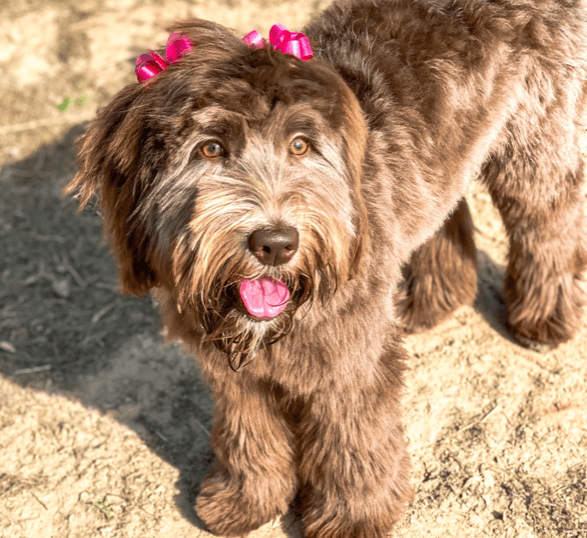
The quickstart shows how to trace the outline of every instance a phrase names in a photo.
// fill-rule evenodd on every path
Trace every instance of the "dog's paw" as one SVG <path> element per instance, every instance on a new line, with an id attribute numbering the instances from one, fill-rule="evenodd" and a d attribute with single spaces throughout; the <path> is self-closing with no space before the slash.
<path id="1" fill-rule="evenodd" d="M 346 507 L 345 502 L 342 498 L 337 499 L 336 493 L 330 492 L 329 496 L 318 494 L 312 499 L 311 488 L 301 488 L 292 505 L 293 511 L 297 519 L 301 520 L 303 527 L 303 537 L 308 538 L 386 538 L 388 534 L 404 515 L 406 502 L 413 500 L 414 493 L 407 480 L 404 485 L 399 484 L 398 496 L 388 496 L 384 502 L 373 497 L 362 502 L 357 498 L 354 502 L 354 509 L 352 514 Z"/>
<path id="2" fill-rule="evenodd" d="M 206 530 L 217 536 L 234 537 L 244 537 L 250 532 L 258 528 L 273 518 L 262 512 L 260 513 L 254 510 L 238 490 L 223 489 L 208 487 L 197 497 L 195 509 L 198 516 L 206 526 Z"/>
<path id="3" fill-rule="evenodd" d="M 570 335 L 563 337 L 557 334 L 555 338 L 551 331 L 550 333 L 545 326 L 540 329 L 536 328 L 530 330 L 526 328 L 519 329 L 515 327 L 508 321 L 506 324 L 506 328 L 511 336 L 523 347 L 537 353 L 544 354 L 554 349 L 559 345 L 570 338 Z M 545 339 L 543 335 L 542 340 L 537 339 L 539 334 L 548 336 L 550 334 L 551 339 Z M 539 325 L 546 325 L 548 322 L 544 322 Z"/>
<path id="4" fill-rule="evenodd" d="M 471 304 L 476 296 L 477 289 L 475 284 L 458 290 L 451 289 L 442 283 L 438 282 L 436 295 L 420 290 L 410 282 L 402 282 L 399 287 L 394 298 L 396 313 L 399 321 L 399 325 L 405 334 L 415 334 L 431 329 L 447 319 L 458 308 L 463 305 Z"/>
<path id="5" fill-rule="evenodd" d="M 424 311 L 408 301 L 397 302 L 396 311 L 399 321 L 399 326 L 406 335 L 422 333 L 436 326 L 449 317 L 452 311 L 438 311 L 428 310 Z"/>
<path id="6" fill-rule="evenodd" d="M 580 281 L 577 273 L 559 273 L 556 278 L 549 278 L 548 274 L 555 273 L 553 268 L 550 273 L 544 268 L 530 268 L 518 261 L 517 265 L 510 262 L 504 282 L 504 289 L 508 306 L 506 328 L 514 339 L 524 347 L 540 353 L 547 352 L 572 339 L 581 325 L 581 320 L 587 298 Z M 525 272 L 520 271 L 518 266 L 522 266 Z"/>
<path id="7" fill-rule="evenodd" d="M 259 487 L 255 488 L 253 483 L 246 487 L 239 483 L 231 480 L 227 473 L 213 467 L 212 471 L 202 482 L 196 502 L 195 509 L 198 516 L 205 525 L 207 530 L 213 534 L 225 537 L 243 537 L 252 531 L 283 514 L 287 510 L 288 502 L 279 503 L 273 498 L 262 498 L 259 492 L 265 488 Z"/>

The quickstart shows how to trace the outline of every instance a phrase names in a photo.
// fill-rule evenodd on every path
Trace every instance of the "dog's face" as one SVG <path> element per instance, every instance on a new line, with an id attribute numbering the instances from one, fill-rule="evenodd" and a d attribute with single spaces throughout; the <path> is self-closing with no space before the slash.
<path id="1" fill-rule="evenodd" d="M 80 169 L 68 190 L 78 190 L 83 207 L 98 189 L 105 229 L 119 261 L 123 290 L 137 295 L 159 285 L 173 293 L 179 309 L 194 308 L 210 339 L 239 363 L 251 352 L 287 333 L 296 310 L 304 303 L 326 299 L 358 269 L 367 239 L 366 216 L 360 193 L 360 179 L 366 136 L 365 123 L 357 101 L 340 77 L 326 64 L 316 60 L 304 62 L 269 48 L 258 50 L 247 47 L 237 36 L 212 23 L 193 21 L 172 29 L 190 37 L 196 48 L 147 83 L 127 86 L 100 115 L 81 140 Z"/>

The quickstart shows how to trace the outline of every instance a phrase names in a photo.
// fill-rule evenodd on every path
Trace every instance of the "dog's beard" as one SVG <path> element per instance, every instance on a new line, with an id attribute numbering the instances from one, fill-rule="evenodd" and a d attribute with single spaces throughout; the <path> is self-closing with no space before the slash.
<path id="1" fill-rule="evenodd" d="M 283 311 L 272 319 L 260 321 L 249 315 L 239 299 L 238 283 L 217 287 L 216 293 L 207 296 L 204 301 L 200 300 L 196 306 L 202 325 L 206 333 L 206 340 L 212 343 L 221 351 L 227 355 L 228 363 L 232 370 L 237 371 L 253 360 L 257 352 L 276 342 L 288 334 L 292 328 L 294 315 L 302 305 L 310 307 L 315 296 L 314 279 L 304 275 L 295 278 L 287 277 L 280 279 L 290 289 L 290 297 Z"/>
<path id="2" fill-rule="evenodd" d="M 339 283 L 348 273 L 345 256 L 337 256 L 333 245 L 339 242 L 325 240 L 326 232 L 318 233 L 315 229 L 307 231 L 304 245 L 300 247 L 292 262 L 276 266 L 262 266 L 233 239 L 245 234 L 236 233 L 234 229 L 225 227 L 212 229 L 212 233 L 201 232 L 197 235 L 198 241 L 191 249 L 189 241 L 178 241 L 179 248 L 175 252 L 175 285 L 179 310 L 189 305 L 193 310 L 206 334 L 205 341 L 212 343 L 227 356 L 230 368 L 237 371 L 250 362 L 259 351 L 283 338 L 293 329 L 295 313 L 303 307 L 300 314 L 305 315 L 318 300 L 324 306 L 338 288 Z M 244 304 L 240 286 L 246 280 L 279 280 L 287 289 L 290 295 L 285 308 L 269 319 L 256 318 Z"/>
<path id="3" fill-rule="evenodd" d="M 304 240 L 291 262 L 276 266 L 260 266 L 235 238 L 246 237 L 249 231 L 241 233 L 223 223 L 214 221 L 225 226 L 204 226 L 197 228 L 196 241 L 179 241 L 175 254 L 175 285 L 179 307 L 188 304 L 193 308 L 206 334 L 205 341 L 212 343 L 221 351 L 226 354 L 230 368 L 237 371 L 250 362 L 259 351 L 283 338 L 292 330 L 296 313 L 303 307 L 300 313 L 305 316 L 317 300 L 324 306 L 348 274 L 346 251 L 337 251 L 335 247 L 344 244 L 335 233 L 341 229 L 329 221 L 330 227 L 305 229 Z M 289 298 L 284 309 L 269 319 L 257 319 L 245 305 L 239 289 L 244 280 L 272 280 L 279 280 L 289 290 Z M 303 225 L 297 224 L 297 228 L 303 230 Z M 305 222 L 301 219 L 292 222 Z"/>

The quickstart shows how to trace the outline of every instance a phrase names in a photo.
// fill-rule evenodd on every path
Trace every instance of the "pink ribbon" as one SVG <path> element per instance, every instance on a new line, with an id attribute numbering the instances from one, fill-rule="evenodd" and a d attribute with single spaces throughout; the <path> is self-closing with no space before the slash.
<path id="1" fill-rule="evenodd" d="M 171 64 L 175 62 L 188 51 L 194 50 L 194 46 L 190 39 L 175 32 L 172 32 L 168 39 L 165 53 L 166 60 L 160 54 L 155 51 L 140 55 L 137 59 L 135 72 L 140 83 L 150 79 L 158 74 L 165 69 Z"/>
<path id="2" fill-rule="evenodd" d="M 314 56 L 308 39 L 302 32 L 289 32 L 282 24 L 276 24 L 271 27 L 269 35 L 269 39 L 275 50 L 279 50 L 283 53 L 290 54 L 295 56 L 303 61 L 308 61 Z M 242 38 L 243 42 L 249 46 L 257 49 L 262 48 L 266 45 L 265 39 L 261 36 L 257 30 L 254 30 Z"/>

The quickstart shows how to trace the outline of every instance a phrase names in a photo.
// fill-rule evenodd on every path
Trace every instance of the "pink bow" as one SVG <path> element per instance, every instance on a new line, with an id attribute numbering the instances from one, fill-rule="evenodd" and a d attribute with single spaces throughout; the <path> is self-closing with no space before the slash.
<path id="1" fill-rule="evenodd" d="M 135 72 L 140 83 L 152 78 L 165 69 L 171 64 L 176 62 L 179 58 L 187 52 L 193 50 L 194 46 L 190 39 L 175 32 L 170 34 L 168 39 L 165 53 L 167 60 L 155 51 L 140 55 L 137 59 Z"/>
<path id="2" fill-rule="evenodd" d="M 308 39 L 302 32 L 289 32 L 282 24 L 274 24 L 270 30 L 269 39 L 275 50 L 279 50 L 284 53 L 293 55 L 304 61 L 308 61 L 314 56 Z M 265 40 L 256 29 L 243 37 L 244 43 L 253 48 L 263 48 L 266 44 Z"/>

